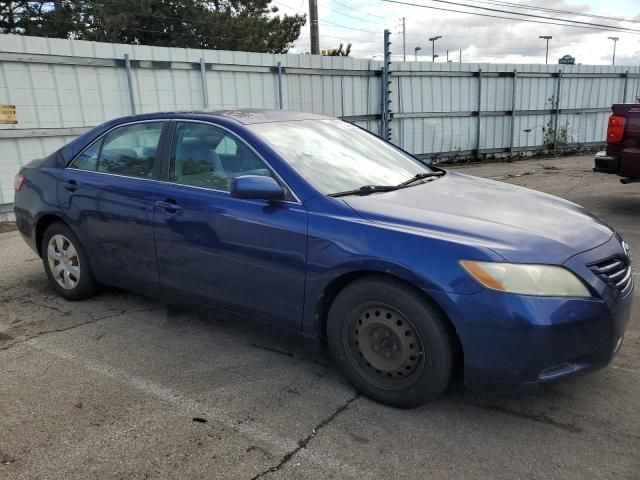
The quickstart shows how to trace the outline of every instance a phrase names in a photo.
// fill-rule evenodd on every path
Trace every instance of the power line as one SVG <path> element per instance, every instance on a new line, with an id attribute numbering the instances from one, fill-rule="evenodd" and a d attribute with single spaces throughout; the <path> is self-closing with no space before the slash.
<path id="1" fill-rule="evenodd" d="M 640 33 L 639 31 L 628 29 L 621 30 L 621 29 L 614 27 L 600 28 L 602 27 L 576 25 L 564 23 L 559 23 L 521 18 L 500 16 L 496 15 L 445 8 L 413 3 L 405 1 L 395 0 L 382 0 L 382 1 L 391 3 L 411 6 L 435 10 L 466 14 L 470 15 L 501 19 L 542 24 L 557 25 L 557 26 L 570 27 L 603 31 L 614 31 L 618 32 L 623 31 L 627 31 L 627 33 Z M 464 7 L 467 5 L 455 4 Z"/>
<path id="2" fill-rule="evenodd" d="M 376 40 L 362 40 L 358 38 L 354 37 L 350 37 L 346 36 L 346 37 L 332 35 L 322 34 L 321 37 L 325 37 L 339 40 L 343 41 L 356 42 L 360 44 L 376 44 L 380 42 Z M 303 38 L 308 40 L 310 38 L 310 34 L 307 32 L 303 32 L 297 39 Z"/>
<path id="3" fill-rule="evenodd" d="M 539 15 L 527 13 L 523 13 L 510 10 L 505 10 L 488 7 L 477 6 L 469 4 L 455 2 L 448 0 L 429 0 L 433 2 L 441 3 L 483 10 L 493 12 L 513 15 L 517 15 L 534 18 L 549 19 L 548 16 Z M 631 32 L 640 33 L 640 30 L 629 29 L 625 27 L 618 27 L 610 25 L 592 23 L 562 18 L 555 18 L 554 20 L 572 23 L 579 25 L 585 25 L 602 27 L 607 28 L 613 28 L 619 30 L 626 30 Z"/>
<path id="4" fill-rule="evenodd" d="M 356 28 L 354 27 L 341 24 L 326 20 L 321 20 L 318 22 L 331 25 L 337 28 L 342 28 L 364 32 L 371 33 L 375 33 L 377 34 L 381 32 L 377 31 L 371 30 Z"/>
<path id="5" fill-rule="evenodd" d="M 447 34 L 446 39 L 460 39 L 481 40 L 490 40 L 494 42 L 500 37 L 488 37 L 467 35 Z M 525 39 L 513 38 L 509 37 L 503 39 L 512 43 L 516 43 L 531 44 L 531 39 Z M 425 35 L 413 34 L 407 34 L 407 39 L 415 39 L 420 41 L 424 41 Z"/>
<path id="6" fill-rule="evenodd" d="M 193 37 L 193 33 L 180 33 L 167 30 L 155 30 L 139 28 L 132 29 L 120 28 L 113 28 L 103 24 L 89 23 L 83 20 L 77 21 L 56 19 L 48 18 L 45 23 L 53 23 L 71 25 L 78 27 L 89 27 L 90 31 L 92 29 L 103 31 L 136 32 L 160 33 L 168 35 L 188 36 Z M 163 20 L 185 20 L 181 17 L 177 17 L 166 15 L 156 15 L 149 13 L 136 12 L 108 9 L 103 6 L 104 12 L 111 14 L 124 14 L 138 17 L 151 18 Z M 211 25 L 207 21 L 191 19 L 189 23 L 199 25 Z M 44 0 L 37 3 L 48 3 Z M 288 7 L 282 4 L 282 6 Z M 275 3 L 280 3 L 276 1 Z"/>
<path id="7" fill-rule="evenodd" d="M 617 17 L 613 17 L 601 15 L 562 10 L 544 7 L 528 5 L 503 1 L 479 0 L 474 0 L 475 2 L 493 5 L 513 7 L 518 8 L 537 11 L 544 11 L 556 13 L 567 14 L 575 16 L 579 16 L 592 18 L 596 18 L 623 22 L 640 23 L 640 20 Z"/>
<path id="8" fill-rule="evenodd" d="M 359 13 L 365 15 L 369 16 L 386 20 L 388 18 L 383 16 L 367 13 L 368 12 L 363 12 L 350 6 L 343 3 L 337 0 L 330 0 L 330 2 L 334 3 L 348 9 Z"/>
<path id="9" fill-rule="evenodd" d="M 383 22 L 374 21 L 357 17 L 353 15 L 342 12 L 338 10 L 332 10 L 332 14 L 333 13 L 347 17 L 354 19 L 361 22 L 374 24 L 381 25 L 387 25 L 385 24 L 387 23 Z"/>
<path id="10" fill-rule="evenodd" d="M 386 22 L 380 22 L 372 20 L 367 19 L 347 13 L 341 11 L 333 8 L 331 13 L 348 17 L 352 19 L 366 23 L 381 25 L 386 25 Z M 276 4 L 288 9 L 294 12 L 298 13 L 298 10 L 294 8 L 284 4 L 276 0 L 271 0 Z M 367 15 L 366 13 L 362 12 L 335 1 L 336 0 L 329 0 L 352 10 Z M 375 16 L 383 19 L 386 17 Z"/>

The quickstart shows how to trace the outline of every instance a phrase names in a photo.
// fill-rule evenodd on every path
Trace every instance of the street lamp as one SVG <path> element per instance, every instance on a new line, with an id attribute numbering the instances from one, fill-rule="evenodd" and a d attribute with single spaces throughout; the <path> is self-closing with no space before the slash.
<path id="1" fill-rule="evenodd" d="M 443 37 L 441 35 L 437 35 L 439 36 L 431 37 L 428 39 L 431 43 L 432 41 L 432 62 L 435 62 L 435 58 L 438 56 L 435 53 L 435 41 Z"/>
<path id="2" fill-rule="evenodd" d="M 414 49 L 415 62 L 416 60 L 417 62 L 417 55 L 418 57 L 417 52 L 423 49 L 421 48 L 423 47 L 418 46 L 417 45 Z"/>
<path id="3" fill-rule="evenodd" d="M 619 37 L 608 37 L 608 39 L 613 40 L 614 44 L 613 55 L 612 61 L 612 65 L 615 65 L 616 46 Z"/>
<path id="4" fill-rule="evenodd" d="M 545 39 L 546 41 L 546 49 L 545 64 L 548 64 L 549 43 L 549 40 L 552 39 L 552 36 L 539 36 L 540 39 Z"/>

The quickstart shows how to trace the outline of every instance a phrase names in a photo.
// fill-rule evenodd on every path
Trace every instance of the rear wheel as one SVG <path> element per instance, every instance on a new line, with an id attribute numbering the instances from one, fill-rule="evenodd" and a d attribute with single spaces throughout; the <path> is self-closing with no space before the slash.
<path id="1" fill-rule="evenodd" d="M 447 320 L 430 302 L 399 281 L 382 277 L 372 277 L 356 281 L 348 286 L 337 296 L 330 309 L 327 326 L 327 337 L 332 358 L 343 373 L 361 392 L 380 402 L 403 408 L 415 407 L 438 397 L 447 387 L 453 370 L 454 356 L 453 334 Z"/>
<path id="2" fill-rule="evenodd" d="M 49 226 L 44 234 L 41 249 L 44 267 L 50 282 L 60 295 L 69 300 L 81 300 L 94 295 L 98 289 L 98 285 L 93 277 L 88 260 L 78 239 L 71 229 L 65 224 L 58 222 Z"/>

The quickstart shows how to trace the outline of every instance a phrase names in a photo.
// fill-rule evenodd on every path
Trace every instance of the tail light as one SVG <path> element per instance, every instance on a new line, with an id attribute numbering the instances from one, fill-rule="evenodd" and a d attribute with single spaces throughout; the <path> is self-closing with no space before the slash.
<path id="1" fill-rule="evenodd" d="M 607 143 L 617 143 L 622 141 L 623 139 L 626 120 L 623 116 L 613 114 L 609 117 L 607 135 Z"/>
<path id="2" fill-rule="evenodd" d="M 14 187 L 16 192 L 20 191 L 25 182 L 25 178 L 22 174 L 17 174 L 14 179 Z"/>

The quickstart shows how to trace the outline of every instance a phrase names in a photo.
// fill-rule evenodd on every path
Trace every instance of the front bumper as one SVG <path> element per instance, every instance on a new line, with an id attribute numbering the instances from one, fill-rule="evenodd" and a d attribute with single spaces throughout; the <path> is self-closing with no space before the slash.
<path id="1" fill-rule="evenodd" d="M 602 151 L 595 155 L 593 171 L 599 173 L 618 174 L 620 166 L 620 162 L 619 157 L 612 155 L 607 155 L 606 152 Z"/>
<path id="2" fill-rule="evenodd" d="M 463 348 L 465 384 L 472 388 L 484 390 L 513 390 L 555 381 L 571 376 L 605 367 L 620 349 L 630 312 L 633 288 L 621 298 L 616 297 L 609 287 L 586 266 L 609 256 L 624 254 L 619 237 L 615 236 L 602 246 L 571 258 L 564 264 L 589 284 L 593 294 L 593 298 L 572 298 L 542 297 L 508 294 L 485 289 L 471 295 L 434 294 L 435 299 L 447 313 L 456 327 Z"/>

